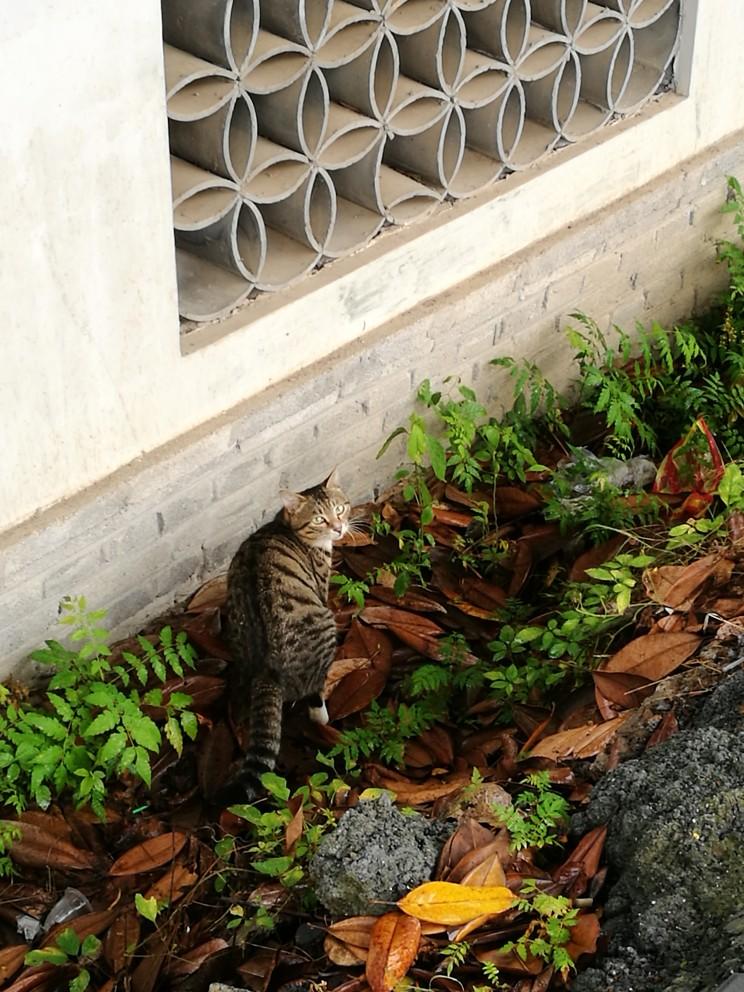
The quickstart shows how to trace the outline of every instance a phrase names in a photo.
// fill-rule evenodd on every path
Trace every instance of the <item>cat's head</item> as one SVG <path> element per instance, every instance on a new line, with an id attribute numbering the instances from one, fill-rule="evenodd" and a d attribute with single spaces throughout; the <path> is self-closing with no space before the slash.
<path id="1" fill-rule="evenodd" d="M 350 502 L 340 487 L 336 468 L 323 482 L 300 493 L 296 493 L 284 490 L 280 494 L 284 504 L 283 517 L 284 521 L 306 544 L 330 548 L 332 542 L 340 539 L 347 531 L 349 524 Z"/>

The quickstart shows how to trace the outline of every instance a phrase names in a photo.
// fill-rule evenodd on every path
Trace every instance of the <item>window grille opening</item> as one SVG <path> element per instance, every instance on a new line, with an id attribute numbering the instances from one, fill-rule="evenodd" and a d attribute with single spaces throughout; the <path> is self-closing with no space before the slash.
<path id="1" fill-rule="evenodd" d="M 614 119 L 635 112 L 668 83 L 679 40 L 680 0 L 343 0 L 162 0 L 165 59 L 180 316 L 187 322 L 216 321 L 255 296 L 283 289 L 323 264 L 363 247 L 385 227 L 411 224 L 443 203 L 477 194 L 513 171 L 527 169 L 564 144 L 580 141 Z"/>

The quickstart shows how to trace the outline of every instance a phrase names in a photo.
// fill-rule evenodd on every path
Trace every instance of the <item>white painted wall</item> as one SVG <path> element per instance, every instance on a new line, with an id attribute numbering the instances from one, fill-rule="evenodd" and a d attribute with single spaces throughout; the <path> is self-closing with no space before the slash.
<path id="1" fill-rule="evenodd" d="M 132 0 L 124 6 L 92 0 L 36 0 L 0 6 L 0 285 L 4 320 L 0 383 L 0 530 L 7 528 L 208 419 L 401 312 L 634 189 L 744 125 L 744 29 L 739 0 L 683 1 L 695 39 L 688 100 L 669 96 L 634 122 L 608 128 L 592 145 L 561 151 L 535 172 L 509 178 L 489 194 L 449 209 L 428 224 L 384 236 L 364 253 L 334 264 L 296 289 L 256 304 L 216 330 L 199 331 L 182 355 L 177 318 L 158 0 Z"/>

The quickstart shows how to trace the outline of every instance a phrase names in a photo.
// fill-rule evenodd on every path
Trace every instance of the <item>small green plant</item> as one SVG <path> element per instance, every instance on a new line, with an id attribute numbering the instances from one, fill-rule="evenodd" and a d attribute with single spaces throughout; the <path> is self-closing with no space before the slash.
<path id="1" fill-rule="evenodd" d="M 136 912 L 144 919 L 154 924 L 157 920 L 157 916 L 167 903 L 162 903 L 154 896 L 148 898 L 140 893 L 136 893 L 134 899 Z"/>
<path id="2" fill-rule="evenodd" d="M 443 972 L 450 977 L 453 971 L 464 964 L 470 951 L 470 945 L 466 940 L 460 941 L 452 941 L 439 951 L 443 959 Z"/>
<path id="3" fill-rule="evenodd" d="M 497 992 L 499 990 L 511 988 L 508 984 L 502 980 L 500 970 L 494 962 L 488 961 L 484 961 L 481 966 L 484 975 L 490 983 L 490 988 Z"/>
<path id="4" fill-rule="evenodd" d="M 347 602 L 356 604 L 359 610 L 363 609 L 365 605 L 365 598 L 370 590 L 369 584 L 361 580 L 356 580 L 341 574 L 332 575 L 330 580 L 332 584 L 338 586 L 339 595 L 345 598 Z"/>
<path id="5" fill-rule="evenodd" d="M 241 846 L 240 853 L 249 857 L 251 870 L 278 880 L 287 888 L 291 888 L 304 881 L 307 861 L 315 851 L 323 836 L 336 823 L 333 813 L 325 804 L 345 783 L 321 771 L 312 775 L 306 784 L 291 793 L 285 779 L 270 771 L 261 775 L 261 782 L 267 794 L 268 809 L 258 804 L 241 804 L 230 807 L 230 811 L 250 825 L 250 836 L 247 846 Z M 228 861 L 239 849 L 226 838 L 219 842 L 216 851 L 224 863 Z M 302 822 L 301 829 L 291 846 L 287 844 L 287 829 L 301 808 Z M 222 874 L 228 869 L 225 864 Z"/>
<path id="6" fill-rule="evenodd" d="M 399 703 L 392 709 L 373 701 L 364 715 L 362 726 L 343 731 L 339 741 L 328 753 L 329 760 L 340 756 L 347 772 L 357 768 L 361 760 L 376 756 L 388 763 L 398 765 L 403 763 L 406 742 L 415 738 L 443 717 L 446 709 L 433 700 L 409 703 Z"/>
<path id="7" fill-rule="evenodd" d="M 427 586 L 431 568 L 430 552 L 435 543 L 434 537 L 425 529 L 433 518 L 433 502 L 421 507 L 419 528 L 407 527 L 396 530 L 378 515 L 374 516 L 372 522 L 373 533 L 384 536 L 392 535 L 398 543 L 399 553 L 383 567 L 367 578 L 373 581 L 379 581 L 382 577 L 380 573 L 387 573 L 395 576 L 393 590 L 397 596 L 403 596 L 411 584 Z"/>
<path id="8" fill-rule="evenodd" d="M 577 921 L 578 909 L 572 907 L 571 901 L 563 896 L 553 896 L 538 890 L 536 880 L 530 878 L 523 886 L 517 908 L 526 913 L 536 914 L 537 918 L 532 921 L 523 935 L 516 941 L 510 942 L 503 946 L 503 951 L 514 951 L 521 960 L 526 961 L 529 956 L 539 958 L 547 965 L 551 965 L 565 977 L 575 966 L 566 948 L 571 936 L 571 930 Z"/>
<path id="9" fill-rule="evenodd" d="M 77 806 L 88 804 L 101 817 L 108 780 L 129 772 L 150 785 L 150 758 L 161 749 L 162 735 L 158 724 L 142 707 L 158 707 L 164 719 L 166 737 L 180 754 L 184 734 L 195 739 L 198 727 L 196 716 L 186 708 L 192 700 L 186 694 L 174 692 L 167 695 L 158 687 L 141 693 L 151 679 L 164 683 L 170 670 L 179 676 L 194 663 L 195 655 L 184 634 L 174 636 L 169 626 L 163 629 L 156 644 L 140 636 L 141 656 L 125 651 L 119 661 L 114 661 L 107 643 L 108 632 L 100 625 L 106 611 L 89 611 L 83 598 L 62 600 L 60 622 L 69 628 L 73 650 L 52 639 L 31 657 L 53 670 L 40 708 L 6 701 L 0 710 L 0 801 L 22 811 L 32 800 L 45 809 L 55 797 L 68 790 Z"/>
<path id="10" fill-rule="evenodd" d="M 559 843 L 560 828 L 566 823 L 570 810 L 570 805 L 561 795 L 550 788 L 549 772 L 539 771 L 527 775 L 523 783 L 529 787 L 516 795 L 509 807 L 494 806 L 494 813 L 510 833 L 510 849 L 519 850 L 528 847 L 541 848 Z"/>
<path id="11" fill-rule="evenodd" d="M 577 584 L 576 588 L 584 590 L 581 600 L 584 610 L 595 614 L 602 613 L 613 615 L 621 615 L 630 607 L 633 594 L 638 585 L 638 579 L 634 572 L 640 572 L 655 562 L 654 556 L 644 553 L 633 554 L 629 553 L 621 553 L 601 566 L 586 569 L 586 574 L 595 582 Z"/>
<path id="12" fill-rule="evenodd" d="M 22 833 L 18 825 L 10 821 L 4 821 L 0 820 L 0 877 L 11 877 L 14 873 L 14 868 L 10 852 L 14 843 L 21 839 Z"/>
<path id="13" fill-rule="evenodd" d="M 95 935 L 89 935 L 82 940 L 73 929 L 69 928 L 59 934 L 53 946 L 30 951 L 25 956 L 25 964 L 31 966 L 47 964 L 59 966 L 74 966 L 76 973 L 69 983 L 68 988 L 69 992 L 85 992 L 90 983 L 91 977 L 88 966 L 96 960 L 100 954 L 102 943 Z"/>
<path id="14" fill-rule="evenodd" d="M 744 511 L 744 473 L 740 464 L 736 462 L 730 462 L 726 466 L 716 494 L 723 505 L 723 511 L 716 513 L 709 517 L 688 520 L 669 529 L 665 549 L 669 551 L 700 545 L 710 540 L 722 531 L 730 514 Z"/>

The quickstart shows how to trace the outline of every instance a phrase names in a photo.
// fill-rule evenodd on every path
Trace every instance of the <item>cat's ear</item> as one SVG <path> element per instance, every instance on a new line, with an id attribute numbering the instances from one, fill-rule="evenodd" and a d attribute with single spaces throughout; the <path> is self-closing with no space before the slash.
<path id="1" fill-rule="evenodd" d="M 323 483 L 324 488 L 329 489 L 341 489 L 339 477 L 338 467 L 335 467 Z"/>
<path id="2" fill-rule="evenodd" d="M 280 496 L 286 510 L 292 513 L 298 512 L 305 502 L 307 498 L 301 494 L 289 491 L 290 490 L 280 490 Z"/>

